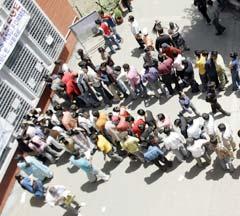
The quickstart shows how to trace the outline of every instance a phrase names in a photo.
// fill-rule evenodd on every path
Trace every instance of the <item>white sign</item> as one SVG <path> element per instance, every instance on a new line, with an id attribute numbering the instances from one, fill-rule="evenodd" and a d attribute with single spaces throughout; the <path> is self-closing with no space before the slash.
<path id="1" fill-rule="evenodd" d="M 30 16 L 26 9 L 23 6 L 18 0 L 14 0 L 13 4 L 10 10 L 9 16 L 7 18 L 5 23 L 0 31 L 0 69 L 1 69 L 7 60 L 17 43 L 30 19 Z"/>

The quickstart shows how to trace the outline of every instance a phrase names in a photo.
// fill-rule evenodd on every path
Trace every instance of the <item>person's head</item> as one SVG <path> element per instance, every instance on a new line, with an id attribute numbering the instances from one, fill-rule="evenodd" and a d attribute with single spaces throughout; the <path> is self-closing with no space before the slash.
<path id="1" fill-rule="evenodd" d="M 119 136 L 120 140 L 125 141 L 128 137 L 128 132 L 126 131 L 122 132 L 119 134 Z"/>
<path id="2" fill-rule="evenodd" d="M 216 60 L 218 55 L 218 52 L 216 51 L 212 51 L 211 54 L 211 59 Z"/>
<path id="3" fill-rule="evenodd" d="M 209 114 L 205 113 L 203 113 L 202 116 L 203 119 L 207 121 L 209 120 Z"/>
<path id="4" fill-rule="evenodd" d="M 100 70 L 102 71 L 106 71 L 107 65 L 107 63 L 106 62 L 102 62 L 100 65 Z"/>
<path id="5" fill-rule="evenodd" d="M 185 95 L 184 92 L 180 91 L 178 93 L 180 99 L 183 99 Z"/>
<path id="6" fill-rule="evenodd" d="M 189 117 L 186 119 L 187 123 L 187 124 L 192 125 L 193 123 L 193 118 L 191 117 Z"/>
<path id="7" fill-rule="evenodd" d="M 139 109 L 137 112 L 137 114 L 141 116 L 145 116 L 145 111 L 143 109 Z"/>
<path id="8" fill-rule="evenodd" d="M 157 117 L 160 121 L 164 121 L 165 119 L 165 115 L 162 113 L 161 113 L 157 115 Z"/>
<path id="9" fill-rule="evenodd" d="M 169 129 L 171 128 L 165 127 L 163 131 L 167 136 L 170 135 L 171 130 Z"/>
<path id="10" fill-rule="evenodd" d="M 24 158 L 23 155 L 19 154 L 18 153 L 14 159 L 19 162 L 24 161 L 26 160 Z"/>
<path id="11" fill-rule="evenodd" d="M 84 53 L 83 49 L 78 49 L 77 52 L 79 56 L 82 56 Z"/>
<path id="12" fill-rule="evenodd" d="M 92 134 L 91 137 L 90 137 L 93 143 L 96 144 L 98 140 L 98 135 L 96 134 Z"/>
<path id="13" fill-rule="evenodd" d="M 16 177 L 15 178 L 18 182 L 19 184 L 23 178 L 23 176 L 19 174 L 14 176 Z"/>
<path id="14" fill-rule="evenodd" d="M 200 58 L 202 53 L 200 50 L 195 50 L 194 53 L 197 58 Z"/>
<path id="15" fill-rule="evenodd" d="M 102 19 L 104 16 L 104 12 L 105 11 L 102 10 L 98 11 L 98 13 Z"/>
<path id="16" fill-rule="evenodd" d="M 98 20 L 95 20 L 95 24 L 99 26 L 101 25 L 102 21 L 100 19 L 96 19 Z"/>
<path id="17" fill-rule="evenodd" d="M 106 50 L 102 47 L 99 47 L 98 50 L 99 53 L 104 53 L 105 51 Z"/>
<path id="18" fill-rule="evenodd" d="M 85 61 L 80 61 L 78 64 L 79 67 L 82 68 L 87 67 L 87 65 Z"/>
<path id="19" fill-rule="evenodd" d="M 57 66 L 59 66 L 64 62 L 60 59 L 57 60 L 53 63 Z"/>
<path id="20" fill-rule="evenodd" d="M 150 54 L 151 52 L 151 51 L 150 47 L 146 47 L 144 50 L 145 53 Z"/>
<path id="21" fill-rule="evenodd" d="M 186 144 L 189 145 L 193 145 L 194 143 L 194 139 L 192 138 L 187 138 L 186 140 Z"/>
<path id="22" fill-rule="evenodd" d="M 99 111 L 95 111 L 97 110 L 93 111 L 92 115 L 97 118 L 99 118 L 100 114 Z"/>
<path id="23" fill-rule="evenodd" d="M 238 55 L 238 53 L 236 52 L 231 52 L 231 53 L 229 54 L 230 58 L 234 59 L 232 60 L 237 59 Z"/>
<path id="24" fill-rule="evenodd" d="M 178 55 L 178 52 L 175 50 L 173 50 L 172 54 L 175 59 Z"/>
<path id="25" fill-rule="evenodd" d="M 186 67 L 187 65 L 188 67 L 188 60 L 184 59 L 183 61 L 182 59 L 182 65 Z"/>
<path id="26" fill-rule="evenodd" d="M 159 35 L 164 33 L 164 29 L 162 27 L 160 28 L 159 28 L 157 32 L 158 32 Z"/>
<path id="27" fill-rule="evenodd" d="M 62 118 L 63 116 L 63 112 L 60 110 L 59 109 L 56 113 L 57 118 Z"/>
<path id="28" fill-rule="evenodd" d="M 112 120 L 113 114 L 114 113 L 110 112 L 108 114 L 108 118 L 111 122 Z"/>
<path id="29" fill-rule="evenodd" d="M 120 113 L 120 108 L 121 107 L 117 106 L 113 108 L 113 111 L 117 113 Z"/>
<path id="30" fill-rule="evenodd" d="M 237 133 L 238 137 L 240 137 L 240 131 L 239 129 Z"/>
<path id="31" fill-rule="evenodd" d="M 158 56 L 159 63 L 160 61 L 161 63 L 165 61 L 166 59 L 166 55 L 159 53 Z"/>
<path id="32" fill-rule="evenodd" d="M 47 110 L 46 113 L 47 116 L 52 116 L 53 115 L 53 111 L 51 110 Z"/>
<path id="33" fill-rule="evenodd" d="M 169 22 L 169 27 L 172 31 L 175 27 L 175 26 L 173 22 Z"/>
<path id="34" fill-rule="evenodd" d="M 54 197 L 58 195 L 57 190 L 54 186 L 50 186 L 48 190 L 50 194 Z"/>
<path id="35" fill-rule="evenodd" d="M 133 23 L 135 19 L 134 16 L 130 15 L 128 18 L 128 22 L 132 23 L 132 21 Z"/>
<path id="36" fill-rule="evenodd" d="M 215 146 L 217 146 L 218 142 L 218 140 L 217 136 L 210 136 L 210 143 L 214 145 Z"/>
<path id="37" fill-rule="evenodd" d="M 207 50 L 203 50 L 202 53 L 202 57 L 203 55 L 206 59 L 208 57 L 209 53 Z"/>
<path id="38" fill-rule="evenodd" d="M 175 119 L 174 124 L 176 127 L 180 127 L 181 123 L 181 120 L 179 119 Z"/>
<path id="39" fill-rule="evenodd" d="M 226 129 L 226 125 L 224 123 L 220 123 L 218 126 L 218 128 L 220 132 L 224 132 Z"/>
<path id="40" fill-rule="evenodd" d="M 167 43 L 163 43 L 161 46 L 163 50 L 163 51 L 168 48 L 170 47 Z"/>
<path id="41" fill-rule="evenodd" d="M 135 121 L 133 120 L 135 120 L 133 116 L 128 116 L 125 118 L 125 122 L 126 121 L 130 123 Z"/>
<path id="42" fill-rule="evenodd" d="M 145 130 L 145 124 L 142 124 L 138 125 L 139 130 L 142 132 Z"/>
<path id="43" fill-rule="evenodd" d="M 122 66 L 125 72 L 127 72 L 131 69 L 130 68 L 129 64 L 125 63 L 126 64 L 122 64 L 124 65 Z"/>
<path id="44" fill-rule="evenodd" d="M 114 69 L 114 71 L 121 72 L 121 66 L 115 66 Z"/>

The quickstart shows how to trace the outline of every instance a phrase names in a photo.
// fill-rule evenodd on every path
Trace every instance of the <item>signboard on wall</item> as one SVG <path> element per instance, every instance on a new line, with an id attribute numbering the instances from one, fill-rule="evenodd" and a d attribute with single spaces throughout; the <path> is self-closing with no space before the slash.
<path id="1" fill-rule="evenodd" d="M 2 28 L 0 31 L 0 69 L 1 69 L 7 60 L 17 43 L 20 38 L 30 19 L 30 16 L 28 12 L 19 1 L 20 0 L 14 0 L 14 1 L 10 10 L 10 12 L 4 24 L 3 23 Z"/>

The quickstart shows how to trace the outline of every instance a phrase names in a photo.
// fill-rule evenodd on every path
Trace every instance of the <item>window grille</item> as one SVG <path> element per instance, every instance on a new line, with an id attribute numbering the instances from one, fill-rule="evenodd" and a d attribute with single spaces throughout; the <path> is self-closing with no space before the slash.
<path id="1" fill-rule="evenodd" d="M 49 72 L 39 61 L 33 53 L 29 50 L 27 46 L 23 46 L 19 41 L 5 64 L 17 78 L 21 80 L 36 96 L 40 96 L 42 89 L 41 90 L 43 77 Z"/>
<path id="2" fill-rule="evenodd" d="M 51 24 L 47 18 L 45 17 L 46 15 L 41 12 L 35 2 L 36 1 L 30 0 L 20 0 L 20 1 L 29 13 L 30 13 L 31 17 L 26 29 L 35 42 L 40 46 L 43 50 L 52 60 L 56 60 L 59 56 L 64 46 L 65 41 L 62 37 L 57 31 Z M 4 0 L 3 5 L 9 10 L 10 10 L 13 0 Z M 47 36 L 51 36 L 53 39 L 53 43 L 50 45 L 46 42 Z"/>
<path id="3" fill-rule="evenodd" d="M 1 80 L 0 81 L 0 96 L 1 100 L 0 107 L 0 116 L 10 122 L 14 127 L 15 128 L 15 132 L 18 132 L 22 120 L 25 114 L 31 109 L 31 105 L 24 100 L 20 95 L 11 88 L 8 85 L 8 84 Z"/>

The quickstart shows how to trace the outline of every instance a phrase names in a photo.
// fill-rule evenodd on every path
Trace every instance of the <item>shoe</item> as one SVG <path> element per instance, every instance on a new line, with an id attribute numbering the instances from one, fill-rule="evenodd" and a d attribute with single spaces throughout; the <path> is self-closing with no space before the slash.
<path id="1" fill-rule="evenodd" d="M 79 206 L 81 207 L 85 207 L 86 205 L 86 203 L 84 202 L 80 202 Z"/>
<path id="2" fill-rule="evenodd" d="M 144 46 L 140 46 L 139 49 L 145 49 L 145 47 Z"/>
<path id="3" fill-rule="evenodd" d="M 227 116 L 231 116 L 231 114 L 227 112 L 224 114 Z"/>

